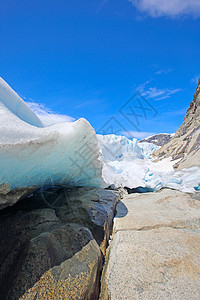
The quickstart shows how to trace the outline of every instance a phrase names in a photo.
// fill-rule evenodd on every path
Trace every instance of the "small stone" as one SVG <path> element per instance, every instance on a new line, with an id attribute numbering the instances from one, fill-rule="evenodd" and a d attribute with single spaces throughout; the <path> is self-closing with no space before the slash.
<path id="1" fill-rule="evenodd" d="M 10 191 L 10 185 L 7 183 L 2 183 L 4 184 L 0 184 L 0 194 L 5 195 L 9 193 Z"/>

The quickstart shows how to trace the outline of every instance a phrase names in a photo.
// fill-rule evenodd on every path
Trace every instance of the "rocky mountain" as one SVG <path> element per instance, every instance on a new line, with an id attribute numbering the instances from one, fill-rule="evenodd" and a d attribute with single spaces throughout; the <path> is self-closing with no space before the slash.
<path id="1" fill-rule="evenodd" d="M 152 136 L 146 138 L 139 141 L 139 143 L 144 142 L 152 143 L 158 146 L 163 146 L 169 142 L 170 142 L 173 136 L 172 134 L 162 133 L 158 134 L 156 134 Z"/>
<path id="2" fill-rule="evenodd" d="M 200 166 L 200 78 L 192 101 L 188 109 L 185 117 L 182 124 L 173 137 L 170 142 L 165 145 L 158 150 L 154 152 L 154 156 L 160 159 L 166 158 L 171 156 L 173 160 L 181 159 L 173 166 L 179 169 L 196 166 Z"/>

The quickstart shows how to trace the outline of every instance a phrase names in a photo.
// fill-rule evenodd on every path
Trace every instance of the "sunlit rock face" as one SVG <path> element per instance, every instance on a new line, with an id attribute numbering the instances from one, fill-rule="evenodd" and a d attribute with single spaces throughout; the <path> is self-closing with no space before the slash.
<path id="1" fill-rule="evenodd" d="M 182 159 L 177 163 L 176 163 L 174 167 L 179 169 L 197 166 L 200 166 L 200 80 L 199 80 L 197 88 L 195 92 L 194 97 L 187 112 L 182 124 L 175 134 L 171 141 L 167 144 L 154 153 L 155 157 L 164 158 L 171 156 L 173 160 Z"/>
<path id="2" fill-rule="evenodd" d="M 185 117 L 182 124 L 175 134 L 175 138 L 182 136 L 188 133 L 188 131 L 192 130 L 196 128 L 200 125 L 200 79 L 199 79 L 197 88 L 196 89 L 194 96 L 189 108 L 188 109 Z"/>
<path id="3" fill-rule="evenodd" d="M 6 183 L 10 185 L 11 189 L 17 187 L 42 186 L 52 184 L 64 183 L 69 185 L 103 187 L 105 186 L 101 176 L 102 168 L 99 159 L 98 145 L 96 135 L 94 130 L 86 120 L 82 118 L 75 122 L 70 122 L 62 123 L 47 127 L 44 127 L 41 121 L 20 97 L 7 85 L 3 79 L 0 79 L 0 175 L 0 184 Z"/>

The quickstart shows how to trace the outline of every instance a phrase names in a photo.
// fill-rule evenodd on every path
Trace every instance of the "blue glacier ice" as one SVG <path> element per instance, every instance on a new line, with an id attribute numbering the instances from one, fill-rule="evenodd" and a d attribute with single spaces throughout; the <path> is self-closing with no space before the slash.
<path id="1" fill-rule="evenodd" d="M 200 191 L 200 182 L 197 187 L 196 185 L 194 188 L 196 191 Z"/>
<path id="2" fill-rule="evenodd" d="M 16 187 L 39 186 L 62 183 L 79 186 L 89 186 L 102 187 L 106 186 L 102 178 L 102 165 L 99 159 L 98 148 L 98 143 L 95 131 L 89 123 L 84 119 L 80 119 L 75 122 L 67 122 L 45 127 L 40 120 L 21 98 L 7 85 L 3 79 L 0 79 L 0 184 L 5 183 L 9 183 L 12 189 Z"/>
<path id="3" fill-rule="evenodd" d="M 12 189 L 18 187 L 28 187 L 33 186 L 37 187 L 46 186 L 54 184 L 64 184 L 76 186 L 105 187 L 111 185 L 115 187 L 126 186 L 131 188 L 146 187 L 151 190 L 157 191 L 163 187 L 167 187 L 189 192 L 193 192 L 200 189 L 200 168 L 196 167 L 175 171 L 173 168 L 174 161 L 168 158 L 158 162 L 153 161 L 152 153 L 160 147 L 147 142 L 139 143 L 137 139 L 130 140 L 124 136 L 114 135 L 97 135 L 89 122 L 82 118 L 74 122 L 69 122 L 59 123 L 49 126 L 50 124 L 45 116 L 46 127 L 35 113 L 31 109 L 12 89 L 4 80 L 0 78 L 0 185 L 4 183 L 8 183 Z"/>
<path id="4" fill-rule="evenodd" d="M 101 155 L 100 158 L 103 165 L 103 170 L 102 174 L 105 181 L 107 184 L 117 187 L 122 186 L 126 186 L 130 188 L 144 187 L 156 191 L 164 187 L 171 188 L 187 192 L 193 192 L 198 189 L 198 185 L 200 181 L 200 168 L 196 167 L 175 171 L 173 166 L 176 162 L 169 158 L 156 162 L 153 161 L 152 155 L 153 151 L 157 150 L 159 147 L 151 143 L 144 142 L 140 144 L 137 139 L 130 140 L 123 136 L 117 136 L 112 134 L 104 136 L 98 135 L 99 147 Z"/>

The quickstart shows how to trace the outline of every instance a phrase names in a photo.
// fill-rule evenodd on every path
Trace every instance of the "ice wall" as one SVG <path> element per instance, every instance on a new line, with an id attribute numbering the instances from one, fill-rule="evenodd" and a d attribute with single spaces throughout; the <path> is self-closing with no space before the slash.
<path id="1" fill-rule="evenodd" d="M 95 132 L 89 123 L 84 119 L 80 119 L 75 122 L 69 122 L 57 124 L 49 127 L 43 127 L 42 123 L 21 98 L 1 79 L 0 92 L 0 184 L 5 183 L 9 183 L 11 188 L 31 186 L 39 186 L 62 183 L 79 186 L 94 186 L 101 187 L 106 186 L 102 178 L 102 166 L 98 156 L 98 144 Z"/>
<path id="2" fill-rule="evenodd" d="M 169 158 L 154 164 L 152 157 L 152 152 L 160 148 L 150 143 L 139 143 L 136 139 L 130 140 L 124 136 L 108 135 L 97 135 L 89 123 L 84 119 L 80 119 L 75 122 L 67 122 L 45 127 L 36 115 L 16 93 L 0 78 L 0 184 L 5 183 L 9 183 L 11 188 L 34 186 L 38 187 L 56 184 L 64 184 L 76 186 L 82 186 L 105 187 L 111 185 L 114 187 L 124 186 L 135 188 L 140 186 L 144 187 L 148 187 L 156 191 L 163 187 L 168 187 L 191 192 L 195 190 L 199 190 L 200 178 L 200 168 L 187 169 L 176 172 L 173 168 L 174 161 Z"/>

